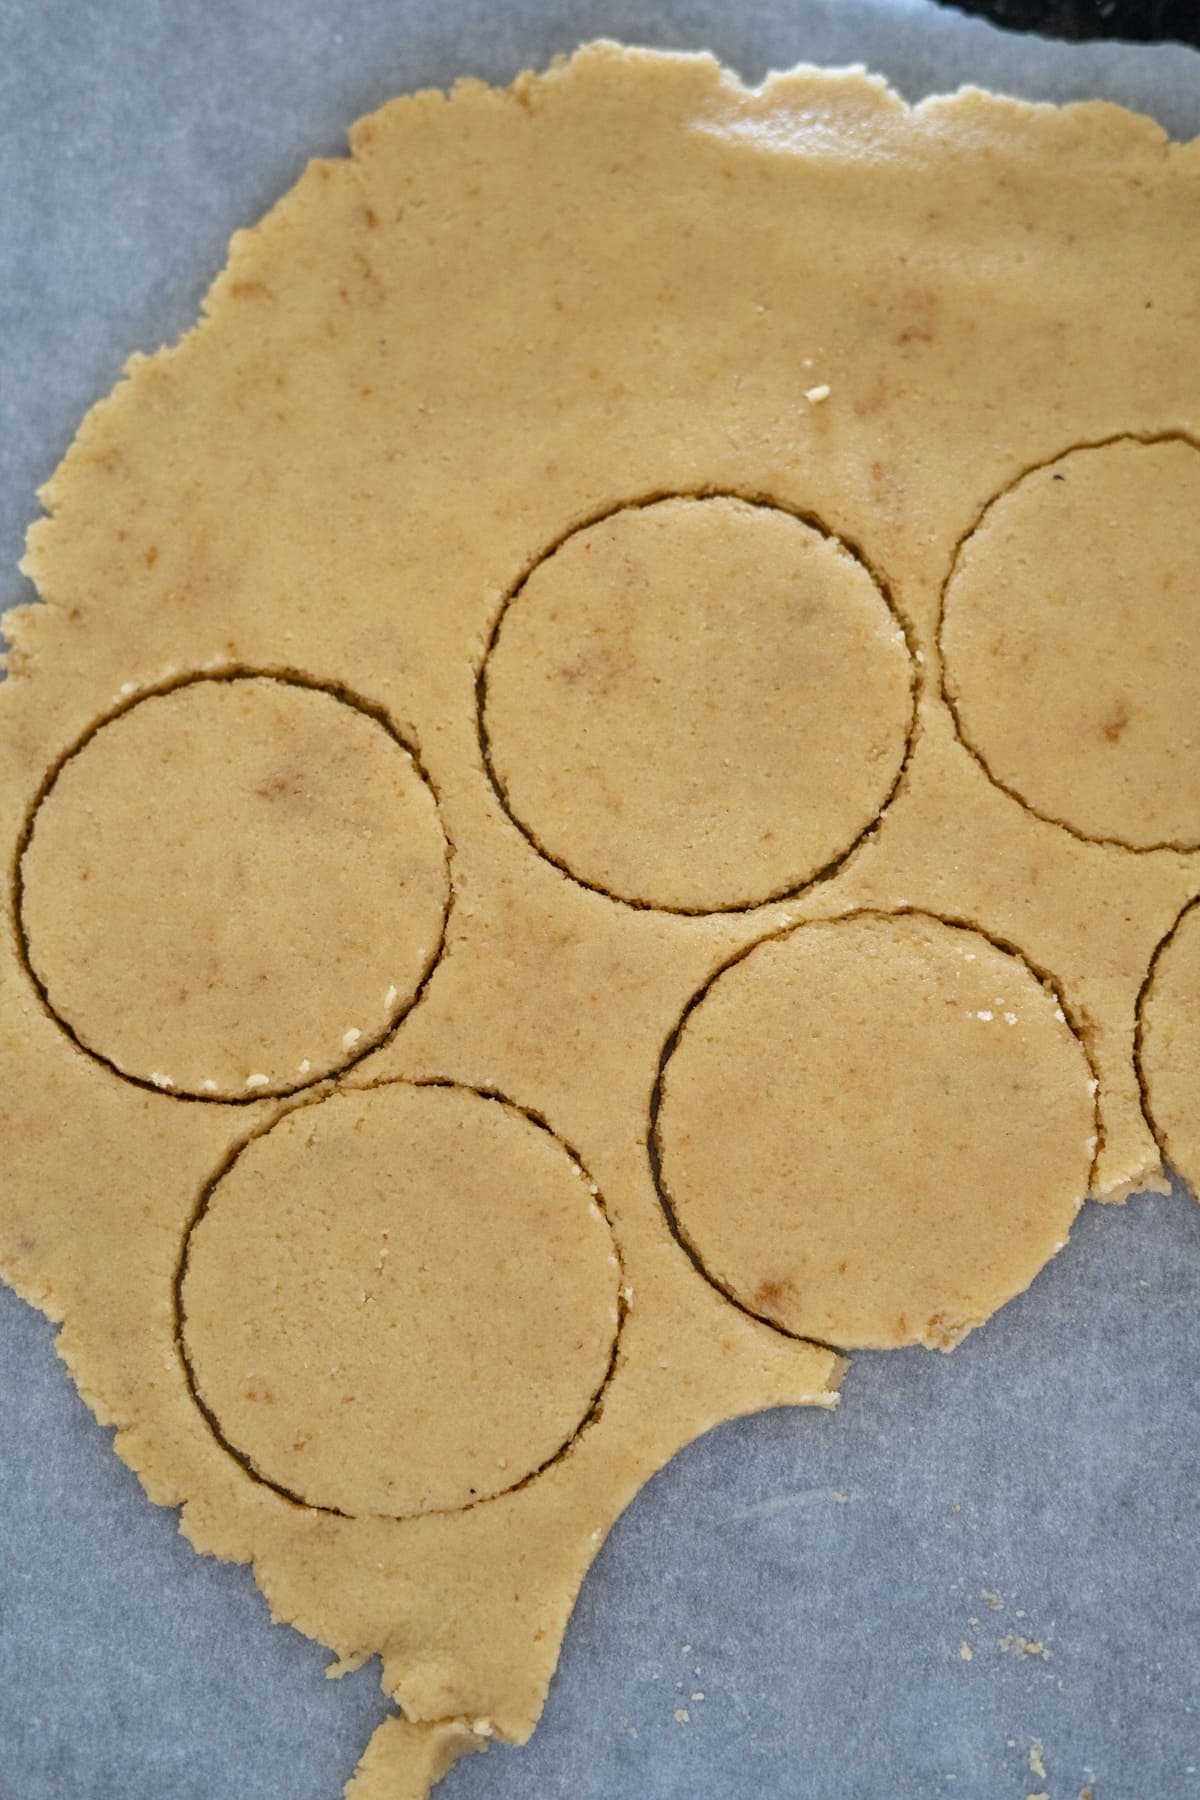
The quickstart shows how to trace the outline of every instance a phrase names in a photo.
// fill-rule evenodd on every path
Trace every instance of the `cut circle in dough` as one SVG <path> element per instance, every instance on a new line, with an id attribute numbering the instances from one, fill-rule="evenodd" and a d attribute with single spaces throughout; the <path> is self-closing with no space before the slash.
<path id="1" fill-rule="evenodd" d="M 1145 1110 L 1163 1155 L 1196 1193 L 1200 1193 L 1200 899 L 1188 903 L 1155 951 L 1148 978 L 1138 1002 L 1137 1059 Z"/>
<path id="2" fill-rule="evenodd" d="M 179 1332 L 195 1395 L 220 1440 L 260 1479 L 306 1505 L 352 1516 L 401 1517 L 465 1507 L 515 1487 L 556 1459 L 591 1415 L 612 1367 L 619 1322 L 620 1266 L 607 1220 L 582 1166 L 549 1130 L 501 1099 L 462 1086 L 395 1082 L 303 1103 L 248 1143 L 209 1187 L 187 1241 L 179 1284 Z"/>
<path id="3" fill-rule="evenodd" d="M 1086 1056 L 1053 995 L 1022 959 L 973 930 L 918 913 L 865 913 L 811 923 L 759 944 L 719 973 L 694 999 L 668 1048 L 655 1098 L 654 1138 L 660 1190 L 678 1236 L 708 1278 L 745 1310 L 790 1333 L 848 1348 L 949 1347 L 1027 1285 L 1064 1242 L 1087 1187 L 1095 1143 L 1094 1085 Z"/>
<path id="4" fill-rule="evenodd" d="M 781 508 L 717 495 L 666 498 L 617 510 L 571 534 L 535 567 L 500 614 L 481 683 L 481 733 L 493 782 L 510 815 L 541 854 L 583 884 L 635 905 L 687 912 L 742 910 L 799 889 L 838 862 L 873 824 L 897 787 L 914 715 L 912 668 L 903 630 L 872 574 L 838 539 Z"/>
<path id="5" fill-rule="evenodd" d="M 1192 744 L 1200 701 L 1200 664 L 1194 620 L 1200 600 L 1200 450 L 1182 439 L 1122 440 L 1074 450 L 1028 474 L 993 501 L 963 546 L 947 589 L 941 629 L 945 687 L 962 737 L 995 782 L 1040 816 L 1083 836 L 1136 849 L 1200 847 L 1200 763 Z"/>
<path id="6" fill-rule="evenodd" d="M 366 707 L 293 679 L 259 676 L 200 678 L 139 700 L 100 726 L 58 767 L 35 812 L 20 862 L 20 917 L 27 963 L 49 1008 L 79 1044 L 128 1077 L 172 1094 L 210 1100 L 244 1100 L 293 1091 L 347 1066 L 383 1039 L 414 1001 L 440 952 L 449 901 L 448 851 L 433 793 L 407 746 Z"/>

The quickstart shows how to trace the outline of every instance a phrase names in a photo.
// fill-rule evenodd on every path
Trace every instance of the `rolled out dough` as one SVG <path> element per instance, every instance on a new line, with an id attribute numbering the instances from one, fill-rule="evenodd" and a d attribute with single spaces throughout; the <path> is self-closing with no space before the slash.
<path id="1" fill-rule="evenodd" d="M 351 1785 L 356 1800 L 421 1794 L 464 1749 L 534 1729 L 577 1588 L 611 1521 L 666 1457 L 725 1416 L 778 1403 L 833 1405 L 844 1344 L 952 1340 L 1023 1284 L 1064 1237 L 1087 1180 L 1099 1080 L 1094 1192 L 1110 1198 L 1162 1178 L 1132 1052 L 1149 958 L 1200 884 L 1196 843 L 1196 789 L 1152 707 L 1165 690 L 1172 722 L 1192 711 L 1200 151 L 1107 104 L 1037 108 L 971 91 L 909 107 L 868 75 L 795 70 L 750 91 L 710 60 L 597 45 L 500 93 L 473 82 L 396 101 L 354 127 L 349 158 L 317 161 L 262 222 L 236 236 L 196 329 L 159 355 L 134 357 L 47 484 L 25 563 L 43 601 L 8 616 L 10 678 L 0 692 L 0 821 L 14 870 L 0 964 L 0 1055 L 8 1166 L 0 1213 L 4 1278 L 61 1324 L 60 1350 L 120 1453 L 201 1551 L 249 1562 L 274 1611 L 349 1659 L 377 1652 L 404 1717 L 381 1728 Z M 1165 953 L 1145 1006 L 1143 1071 L 1159 1134 L 1192 1173 L 1163 1017 L 1196 983 Z"/>

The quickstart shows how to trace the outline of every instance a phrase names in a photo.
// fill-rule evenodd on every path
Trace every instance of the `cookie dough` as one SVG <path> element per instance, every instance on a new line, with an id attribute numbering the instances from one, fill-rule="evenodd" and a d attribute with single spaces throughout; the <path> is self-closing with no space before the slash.
<path id="1" fill-rule="evenodd" d="M 374 1654 L 400 1708 L 362 1759 L 354 1800 L 417 1794 L 466 1747 L 534 1730 L 578 1586 L 614 1518 L 669 1455 L 723 1418 L 767 1405 L 834 1405 L 843 1359 L 793 1329 L 875 1341 L 948 1336 L 1020 1286 L 1065 1234 L 1085 1176 L 1090 1097 L 1076 1028 L 1100 1083 L 1099 1196 L 1163 1178 L 1133 1065 L 1135 1006 L 1154 948 L 1200 887 L 1200 854 L 1141 845 L 1191 842 L 1189 786 L 1144 710 L 1154 651 L 1187 668 L 1152 625 L 1181 605 L 1193 451 L 1170 447 L 1195 428 L 1200 153 L 1112 106 L 1031 107 L 969 91 L 912 108 L 867 75 L 796 70 L 749 90 L 710 60 L 596 46 L 498 93 L 473 82 L 395 102 L 353 128 L 349 157 L 317 161 L 259 225 L 236 235 L 196 331 L 128 368 L 47 483 L 24 563 L 42 599 L 7 616 L 9 678 L 0 689 L 0 829 L 14 877 L 0 952 L 0 1080 L 6 1104 L 0 1264 L 6 1280 L 61 1323 L 60 1352 L 120 1453 L 201 1551 L 249 1563 L 274 1612 L 350 1660 Z M 986 554 L 1023 631 L 1039 591 L 1077 596 L 1079 623 L 1015 681 L 982 629 L 980 694 L 1022 759 L 1053 738 L 1063 657 L 1079 656 L 1091 696 L 1137 701 L 1112 745 L 1084 704 L 1054 789 L 1013 792 L 962 742 L 942 684 L 969 681 L 958 628 L 989 605 L 963 585 Z M 850 1290 L 827 1214 L 807 1245 L 773 1188 L 754 1256 L 734 1212 L 702 1219 L 704 1182 L 798 1133 L 803 1043 L 779 1010 L 785 993 L 814 1032 L 850 1143 L 806 1133 L 874 1236 L 869 1277 Z M 462 1101 L 461 1139 L 340 1133 L 432 1084 L 505 1096 L 518 1110 L 505 1150 L 470 1158 L 479 1102 Z M 1004 1221 L 904 1263 L 890 1204 L 955 1210 L 959 1167 L 1006 1200 Z M 813 923 L 860 911 L 952 918 L 982 933 L 977 976 L 949 981 L 945 925 L 856 926 L 856 947 L 800 982 L 789 960 L 851 928 Z M 421 1197 L 429 1255 L 405 1292 L 434 1361 L 386 1407 L 393 1352 L 413 1364 L 386 1230 Z M 1071 492 L 1082 524 L 1112 506 L 1103 559 L 1149 576 L 1150 605 L 1114 631 L 1092 549 L 1045 512 Z M 666 1167 L 699 1250 L 731 1284 L 721 1293 L 674 1234 L 655 1181 L 650 1102 L 666 1059 Z M 441 1383 L 466 1369 L 495 1299 L 526 1295 L 495 1329 L 506 1360 L 444 1414 Z M 763 1126 L 700 1172 L 678 1128 L 712 1133 L 735 1092 Z M 962 1103 L 947 1108 L 900 1053 L 916 1040 Z M 893 1094 L 846 1023 L 859 1004 L 875 1022 Z M 725 1061 L 698 1029 L 744 987 L 754 1007 L 722 1025 Z M 874 1134 L 873 1108 L 896 1118 L 906 1095 L 908 1158 Z M 1029 524 L 998 569 L 1004 494 Z M 380 1451 L 421 1436 L 406 1403 L 435 1410 L 407 1468 Z M 753 1086 L 770 1040 L 792 1082 Z M 766 1294 L 809 1255 L 821 1284 Z M 978 1119 L 971 1070 L 1007 1116 Z M 1002 1141 L 1027 1179 L 1010 1185 L 993 1166 Z M 755 969 L 779 965 L 779 995 L 755 991 Z M 857 1189 L 855 1167 L 887 1176 L 886 1195 Z M 308 1421 L 298 1417 L 303 1360 L 313 1357 Z M 467 1204 L 492 1255 L 474 1262 Z M 513 1174 L 538 1144 L 546 1177 Z M 1065 471 L 1049 502 L 1033 471 Z M 1045 580 L 1021 586 L 1031 543 Z M 1161 672 L 1173 718 L 1182 674 Z"/>
<path id="2" fill-rule="evenodd" d="M 1200 900 L 1186 907 L 1156 952 L 1139 1006 L 1138 1059 L 1146 1110 L 1165 1157 L 1194 1192 L 1200 1191 Z"/>
<path id="3" fill-rule="evenodd" d="M 727 497 L 669 499 L 617 512 L 571 536 L 532 572 L 502 614 L 484 674 L 481 720 L 491 770 L 506 805 L 535 847 L 579 881 L 634 904 L 692 911 L 745 908 L 800 888 L 835 865 L 876 821 L 897 785 L 913 721 L 912 678 L 903 631 L 867 570 L 843 546 L 788 512 Z"/>
<path id="4" fill-rule="evenodd" d="M 180 1285 L 180 1339 L 197 1395 L 223 1441 L 263 1480 L 301 1503 L 351 1516 L 401 1516 L 461 1508 L 517 1486 L 564 1452 L 599 1402 L 616 1349 L 620 1268 L 606 1221 L 583 1170 L 547 1132 L 501 1101 L 459 1087 L 392 1083 L 364 1092 L 348 1090 L 290 1112 L 268 1132 L 251 1139 L 208 1191 L 187 1240 Z"/>
<path id="5" fill-rule="evenodd" d="M 947 591 L 941 634 L 946 686 L 963 737 L 998 783 L 1041 814 L 1088 838 L 1112 840 L 1136 849 L 1200 846 L 1200 762 L 1193 746 L 1200 706 L 1200 640 L 1195 627 L 1200 598 L 1200 449 L 1178 436 L 1147 442 L 1126 437 L 1105 445 L 1078 449 L 1032 471 L 990 506 L 963 546 Z"/>
<path id="6" fill-rule="evenodd" d="M 978 934 L 920 915 L 865 915 L 807 925 L 758 946 L 723 971 L 690 1003 L 670 1050 L 653 1103 L 661 1194 L 680 1238 L 712 1281 L 740 1306 L 789 1332 L 850 1348 L 886 1349 L 916 1343 L 947 1350 L 1030 1282 L 1044 1262 L 1061 1248 L 1086 1191 L 1095 1147 L 1094 1079 L 1057 999 L 1021 960 Z"/>
<path id="7" fill-rule="evenodd" d="M 198 679 L 133 705 L 96 729 L 56 770 L 34 814 L 19 866 L 19 918 L 27 961 L 49 1009 L 77 1042 L 122 1073 L 159 1089 L 202 1099 L 242 1099 L 298 1089 L 354 1061 L 378 1044 L 412 1005 L 440 950 L 449 896 L 448 852 L 432 793 L 403 742 L 366 710 L 295 680 Z"/>

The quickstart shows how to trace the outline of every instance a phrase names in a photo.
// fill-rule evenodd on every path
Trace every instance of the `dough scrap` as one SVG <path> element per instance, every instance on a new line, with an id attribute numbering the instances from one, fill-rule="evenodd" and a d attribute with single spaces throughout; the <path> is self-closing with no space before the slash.
<path id="1" fill-rule="evenodd" d="M 236 235 L 198 326 L 170 350 L 133 359 L 47 483 L 24 563 L 42 600 L 7 615 L 9 679 L 0 692 L 0 829 L 13 854 L 54 821 L 53 772 L 84 783 L 106 749 L 199 678 L 279 678 L 360 702 L 421 760 L 452 855 L 453 898 L 438 964 L 407 1014 L 340 1086 L 433 1081 L 504 1094 L 572 1149 L 600 1189 L 621 1263 L 625 1312 L 600 1407 L 536 1479 L 457 1512 L 351 1517 L 296 1504 L 249 1472 L 218 1439 L 190 1390 L 177 1336 L 176 1277 L 196 1207 L 249 1134 L 269 1132 L 293 1103 L 245 1080 L 253 1015 L 194 1061 L 168 1005 L 157 1018 L 136 986 L 144 1039 L 172 1046 L 117 1072 L 121 957 L 100 957 L 95 1055 L 55 1017 L 29 976 L 15 887 L 0 956 L 0 1042 L 8 1178 L 0 1201 L 0 1266 L 11 1285 L 62 1324 L 58 1345 L 82 1393 L 154 1500 L 182 1507 L 182 1528 L 199 1550 L 250 1563 L 273 1611 L 349 1659 L 380 1652 L 384 1686 L 406 1713 L 376 1733 L 355 1792 L 419 1793 L 473 1737 L 524 1741 L 539 1717 L 576 1590 L 608 1528 L 650 1473 L 701 1430 L 769 1404 L 834 1404 L 842 1359 L 729 1305 L 674 1240 L 656 1190 L 647 1141 L 650 1098 L 662 1056 L 690 998 L 760 938 L 851 911 L 926 912 L 972 924 L 1052 978 L 1101 1082 L 1095 1193 L 1114 1198 L 1162 1176 L 1132 1057 L 1136 1003 L 1154 947 L 1200 886 L 1200 855 L 1095 842 L 1034 816 L 963 747 L 943 691 L 938 621 L 957 550 L 992 504 L 1032 471 L 1110 439 L 1196 440 L 1194 340 L 1200 145 L 1170 146 L 1157 126 L 1105 104 L 1038 108 L 970 91 L 908 107 L 876 78 L 797 69 L 750 91 L 710 60 L 595 46 L 500 93 L 474 82 L 397 101 L 353 128 L 350 158 L 317 161 L 260 224 Z M 507 598 L 588 523 L 669 496 L 726 495 L 806 521 L 825 544 L 854 546 L 902 619 L 918 677 L 917 722 L 896 793 L 831 879 L 751 910 L 684 914 L 594 893 L 533 850 L 490 783 L 478 729 L 478 681 Z M 280 1014 L 282 1059 L 330 1076 L 389 1026 L 387 988 L 405 989 L 384 945 L 373 1015 L 317 1020 L 337 1041 L 314 1057 L 298 1010 Z M 762 860 L 703 889 L 680 856 L 648 899 L 763 898 Z M 26 882 L 30 950 L 43 941 L 52 1003 L 71 949 L 70 920 L 48 931 L 56 893 Z M 596 828 L 567 810 L 560 827 L 568 859 Z M 716 805 L 708 841 L 740 828 Z M 409 930 L 398 881 L 388 929 Z M 636 894 L 646 872 L 607 872 Z"/>
<path id="2" fill-rule="evenodd" d="M 466 1754 L 487 1749 L 487 1737 L 457 1722 L 414 1723 L 401 1717 L 386 1720 L 376 1731 L 346 1791 L 346 1800 L 424 1800 L 430 1789 Z"/>
<path id="3" fill-rule="evenodd" d="M 1094 1087 L 1087 1059 L 1054 996 L 1020 960 L 978 934 L 921 915 L 864 915 L 807 925 L 755 947 L 714 979 L 689 1006 L 664 1066 L 655 1124 L 663 1197 L 681 1237 L 713 1281 L 739 1305 L 790 1332 L 845 1348 L 893 1348 L 914 1342 L 947 1350 L 1028 1284 L 1045 1261 L 1061 1248 L 1086 1190 L 1096 1145 Z"/>

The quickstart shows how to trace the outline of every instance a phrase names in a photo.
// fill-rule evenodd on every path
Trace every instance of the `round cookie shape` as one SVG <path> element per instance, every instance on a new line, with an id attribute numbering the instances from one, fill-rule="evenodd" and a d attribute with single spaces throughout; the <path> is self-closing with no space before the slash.
<path id="1" fill-rule="evenodd" d="M 549 1131 L 500 1098 L 453 1085 L 396 1082 L 299 1105 L 245 1147 L 209 1188 L 188 1239 L 179 1287 L 179 1328 L 194 1393 L 220 1440 L 259 1478 L 304 1505 L 354 1516 L 400 1517 L 459 1509 L 517 1486 L 556 1459 L 589 1418 L 612 1367 L 619 1321 L 620 1266 L 607 1221 L 582 1167 Z"/>
<path id="2" fill-rule="evenodd" d="M 653 1105 L 653 1145 L 661 1195 L 678 1236 L 706 1276 L 742 1308 L 789 1333 L 846 1348 L 892 1348 L 915 1343 L 947 1349 L 1023 1288 L 1064 1243 L 1087 1188 L 1095 1144 L 1095 1086 L 1085 1054 L 1052 994 L 1023 960 L 974 930 L 918 913 L 864 913 L 808 924 L 760 943 L 719 973 L 694 999 L 668 1048 Z"/>
<path id="3" fill-rule="evenodd" d="M 432 792 L 408 747 L 366 707 L 291 678 L 258 675 L 194 680 L 140 700 L 97 728 L 54 774 L 33 816 L 19 865 L 19 912 L 26 962 L 49 1008 L 79 1044 L 126 1077 L 176 1095 L 233 1102 L 293 1091 L 347 1066 L 383 1039 L 413 1003 L 440 952 L 450 895 L 447 846 Z"/>
<path id="4" fill-rule="evenodd" d="M 1162 1153 L 1195 1193 L 1200 1193 L 1200 901 L 1194 900 L 1187 905 L 1155 951 L 1138 1006 L 1136 1055 L 1145 1111 Z"/>
<path id="5" fill-rule="evenodd" d="M 914 707 L 913 670 L 903 630 L 871 573 L 839 540 L 781 508 L 718 495 L 669 498 L 619 509 L 571 534 L 532 570 L 499 616 L 480 683 L 480 734 L 492 780 L 507 811 L 536 849 L 577 881 L 633 905 L 690 913 L 745 909 L 795 891 L 831 869 L 872 826 L 894 793 L 908 750 Z"/>
<path id="6" fill-rule="evenodd" d="M 1027 475 L 993 501 L 962 546 L 945 595 L 941 632 L 945 690 L 961 736 L 994 781 L 1033 811 L 1082 837 L 1139 849 L 1200 847 L 1200 763 L 1192 744 L 1200 700 L 1200 654 L 1194 623 L 1200 602 L 1200 451 L 1186 441 L 1125 439 L 1073 451 Z"/>

